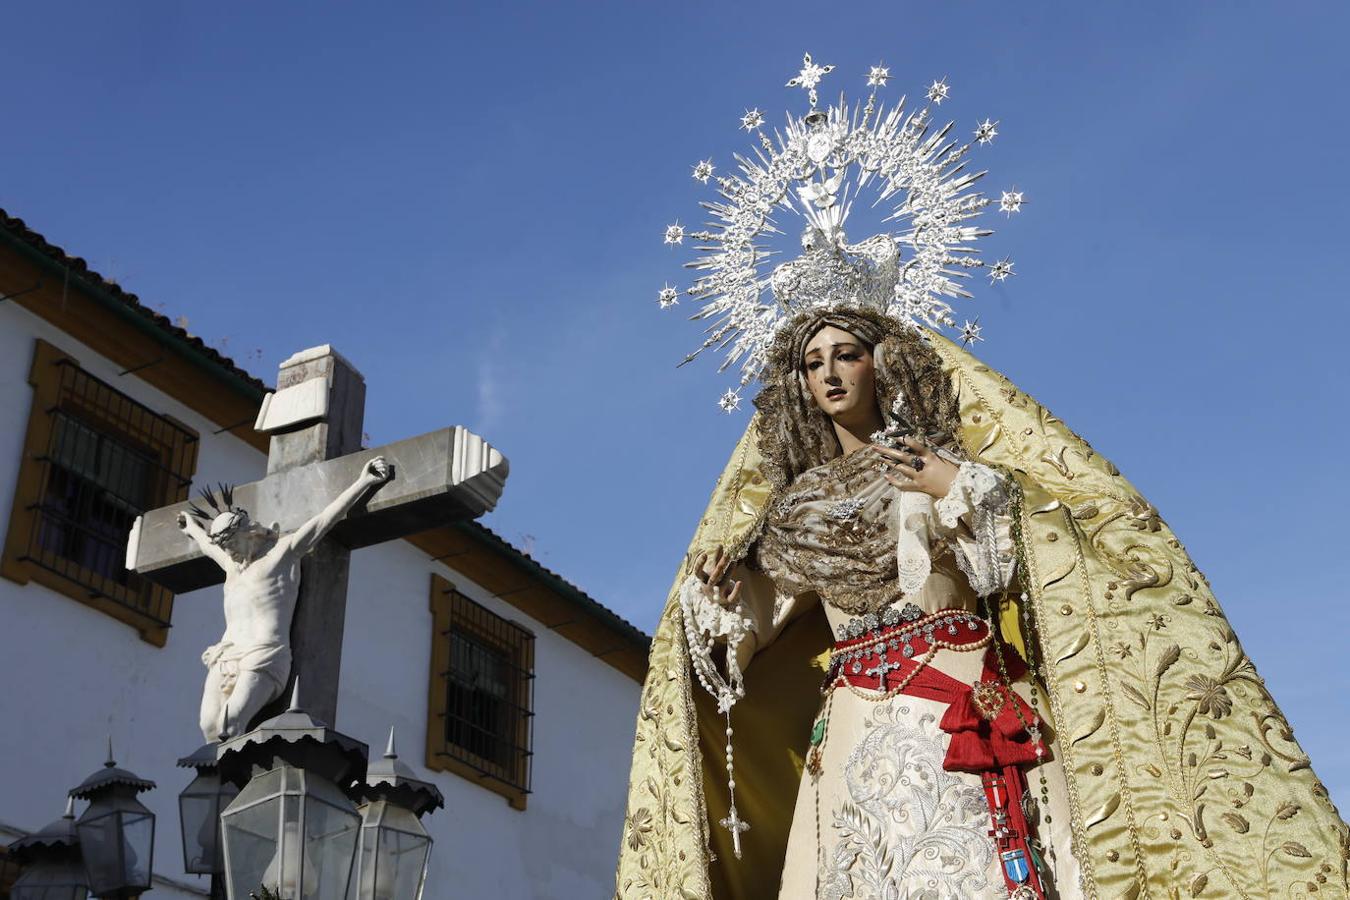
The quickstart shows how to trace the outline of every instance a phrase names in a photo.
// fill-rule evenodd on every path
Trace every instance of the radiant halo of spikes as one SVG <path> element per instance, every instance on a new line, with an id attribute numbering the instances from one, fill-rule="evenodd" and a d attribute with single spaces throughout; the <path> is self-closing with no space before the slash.
<path id="1" fill-rule="evenodd" d="M 951 300 L 973 296 L 964 286 L 975 270 L 985 270 L 992 284 L 1014 275 L 1012 260 L 983 261 L 976 243 L 993 232 L 975 222 L 994 201 L 977 188 L 986 171 L 970 168 L 971 151 L 994 140 L 999 122 L 987 118 L 960 132 L 952 121 L 936 127 L 932 110 L 951 96 L 945 78 L 926 89 L 927 105 L 907 112 L 904 97 L 888 110 L 876 94 L 891 76 L 885 66 L 873 66 L 866 77 L 870 92 L 865 101 L 818 107 L 817 85 L 834 67 L 816 65 L 807 54 L 801 72 L 787 84 L 809 91 L 810 108 L 801 117 L 788 113 L 785 126 L 768 134 L 762 112 L 750 108 L 741 119 L 741 128 L 755 137 L 751 154 L 735 154 L 731 172 L 719 172 L 712 158 L 693 165 L 693 178 L 716 191 L 716 198 L 700 202 L 710 218 L 702 230 L 692 230 L 677 222 L 665 228 L 665 244 L 692 242 L 699 256 L 686 265 L 698 274 L 682 293 L 702 304 L 692 319 L 708 321 L 705 341 L 683 361 L 687 363 L 709 348 L 727 353 L 719 372 L 740 364 L 740 388 L 752 382 L 765 368 L 767 351 L 779 327 L 804 305 L 785 306 L 772 294 L 769 238 L 792 233 L 783 220 L 794 215 L 843 245 L 845 223 L 854 203 L 867 197 L 881 212 L 900 253 L 899 274 L 884 310 L 900 320 L 937 328 L 957 328 Z M 1026 200 L 1016 187 L 1003 191 L 997 207 L 1011 216 Z M 662 309 L 678 305 L 679 291 L 667 285 L 657 295 Z M 978 320 L 959 329 L 963 341 L 981 340 Z M 739 406 L 739 393 L 732 389 L 718 403 L 728 413 Z"/>

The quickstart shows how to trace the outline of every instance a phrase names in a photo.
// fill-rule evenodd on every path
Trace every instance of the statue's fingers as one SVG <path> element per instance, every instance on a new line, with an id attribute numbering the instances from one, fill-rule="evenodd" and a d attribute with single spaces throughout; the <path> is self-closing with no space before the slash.
<path id="1" fill-rule="evenodd" d="M 902 491 L 916 491 L 923 490 L 912 480 L 902 480 L 891 475 L 887 474 L 883 477 L 893 486 Z"/>
<path id="2" fill-rule="evenodd" d="M 726 597 L 726 606 L 735 606 L 738 601 L 742 585 L 740 580 L 732 582 L 732 586 Z"/>
<path id="3" fill-rule="evenodd" d="M 720 583 L 723 578 L 731 566 L 731 561 L 729 556 L 718 557 L 720 558 L 715 566 L 711 577 L 712 583 Z"/>
<path id="4" fill-rule="evenodd" d="M 909 465 L 902 463 L 896 463 L 894 467 L 896 471 L 897 471 L 912 479 L 917 478 L 919 470 Z"/>

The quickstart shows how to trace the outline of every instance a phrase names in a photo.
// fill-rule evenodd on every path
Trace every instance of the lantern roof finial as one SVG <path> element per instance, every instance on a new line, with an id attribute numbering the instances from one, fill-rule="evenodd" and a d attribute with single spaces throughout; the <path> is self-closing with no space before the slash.
<path id="1" fill-rule="evenodd" d="M 82 783 L 68 793 L 70 797 L 87 800 L 92 800 L 120 786 L 130 787 L 133 796 L 142 792 L 154 789 L 157 785 L 153 781 L 142 778 L 127 770 L 119 767 L 113 758 L 110 737 L 109 739 L 109 755 L 102 768 L 88 776 Z"/>
<path id="2" fill-rule="evenodd" d="M 395 731 L 391 726 L 386 751 L 382 759 L 374 761 L 369 765 L 365 782 L 354 787 L 351 793 L 358 802 L 369 802 L 375 800 L 387 800 L 410 810 L 419 817 L 436 809 L 444 807 L 444 796 L 436 785 L 418 777 L 416 772 L 406 763 L 399 759 L 395 750 Z"/>

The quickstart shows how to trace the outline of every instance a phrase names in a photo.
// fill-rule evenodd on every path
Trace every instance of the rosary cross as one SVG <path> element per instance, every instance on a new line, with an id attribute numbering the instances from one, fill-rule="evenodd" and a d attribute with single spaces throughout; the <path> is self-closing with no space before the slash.
<path id="1" fill-rule="evenodd" d="M 737 858 L 741 858 L 741 834 L 750 828 L 749 824 L 739 818 L 737 811 L 733 805 L 727 817 L 723 818 L 719 823 L 731 832 L 733 843 L 734 853 Z"/>
<path id="2" fill-rule="evenodd" d="M 904 667 L 898 663 L 893 663 L 883 654 L 876 666 L 870 669 L 866 670 L 864 674 L 878 678 L 880 691 L 887 691 L 888 674 L 893 671 L 899 671 Z"/>

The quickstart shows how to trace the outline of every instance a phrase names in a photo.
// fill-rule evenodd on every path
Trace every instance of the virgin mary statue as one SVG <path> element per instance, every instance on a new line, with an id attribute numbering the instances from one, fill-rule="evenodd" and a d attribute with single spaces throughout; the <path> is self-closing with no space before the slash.
<path id="1" fill-rule="evenodd" d="M 670 244 L 691 237 L 709 251 L 691 293 L 707 303 L 699 316 L 718 318 L 704 347 L 729 345 L 747 383 L 759 379 L 756 410 L 714 490 L 662 612 L 641 697 L 615 897 L 625 900 L 841 900 L 1346 896 L 1350 834 L 1195 565 L 1163 519 L 1113 465 L 1027 394 L 941 334 L 961 272 L 984 267 L 996 281 L 1012 272 L 1007 260 L 983 267 L 970 245 L 990 232 L 965 224 L 987 205 L 964 168 L 969 150 L 930 126 L 928 111 L 883 110 L 875 95 L 888 73 L 873 68 L 866 106 L 818 108 L 814 87 L 830 69 L 807 59 L 790 85 L 810 91 L 811 109 L 771 139 L 753 109 L 741 123 L 760 141 L 756 159 L 739 157 L 737 174 L 715 178 L 711 160 L 696 167 L 694 177 L 717 184 L 713 232 L 666 231 Z M 851 201 L 870 184 L 895 202 L 904 229 L 848 245 L 842 228 Z M 776 232 L 772 214 L 792 210 L 807 219 L 801 254 L 762 279 L 762 237 Z M 1000 206 L 1015 212 L 1022 195 L 1005 191 Z M 932 104 L 947 98 L 945 81 L 928 89 Z"/>

